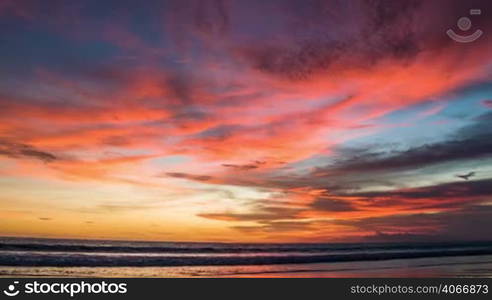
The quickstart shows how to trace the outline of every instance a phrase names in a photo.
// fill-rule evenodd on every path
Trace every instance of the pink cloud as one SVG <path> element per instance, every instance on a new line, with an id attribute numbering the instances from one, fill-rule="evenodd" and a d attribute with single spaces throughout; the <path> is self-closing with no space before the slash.
<path id="1" fill-rule="evenodd" d="M 492 108 L 492 100 L 488 99 L 486 100 L 484 100 L 481 102 L 483 106 L 490 108 Z"/>

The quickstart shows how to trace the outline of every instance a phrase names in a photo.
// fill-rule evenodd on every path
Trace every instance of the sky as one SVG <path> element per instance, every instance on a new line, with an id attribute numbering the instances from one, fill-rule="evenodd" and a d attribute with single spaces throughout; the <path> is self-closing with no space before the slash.
<path id="1" fill-rule="evenodd" d="M 492 2 L 486 1 L 281 0 L 85 1 L 0 0 L 0 236 L 175 241 L 245 242 L 374 242 L 491 240 L 492 235 Z M 484 35 L 470 43 L 457 43 L 445 33 L 450 29 L 464 36 L 481 29 Z M 463 31 L 456 23 L 463 16 L 472 20 L 471 28 Z M 481 9 L 481 15 L 470 15 L 470 9 Z"/>

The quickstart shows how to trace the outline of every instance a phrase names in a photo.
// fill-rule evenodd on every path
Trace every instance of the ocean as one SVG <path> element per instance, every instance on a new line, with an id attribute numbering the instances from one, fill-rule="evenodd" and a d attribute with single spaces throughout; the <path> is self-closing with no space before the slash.
<path id="1" fill-rule="evenodd" d="M 492 242 L 444 243 L 401 243 L 289 244 L 193 243 L 76 240 L 11 238 L 0 238 L 0 276 L 5 277 L 29 276 L 78 277 L 492 277 Z"/>

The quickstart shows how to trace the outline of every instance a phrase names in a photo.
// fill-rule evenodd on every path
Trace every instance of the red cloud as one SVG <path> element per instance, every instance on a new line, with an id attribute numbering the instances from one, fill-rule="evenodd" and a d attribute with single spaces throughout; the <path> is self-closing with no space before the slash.
<path id="1" fill-rule="evenodd" d="M 492 100 L 488 100 L 487 98 L 487 100 L 483 100 L 482 103 L 485 107 L 492 108 Z"/>

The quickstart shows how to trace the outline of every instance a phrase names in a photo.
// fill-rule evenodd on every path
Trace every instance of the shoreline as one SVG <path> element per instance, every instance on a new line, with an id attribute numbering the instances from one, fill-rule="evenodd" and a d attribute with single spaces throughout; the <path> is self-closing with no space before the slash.
<path id="1" fill-rule="evenodd" d="M 337 262 L 327 263 L 271 265 L 230 266 L 143 267 L 38 267 L 0 266 L 0 277 L 67 277 L 71 278 L 118 277 L 161 278 L 186 277 L 278 277 L 304 277 L 308 278 L 317 277 L 481 277 L 492 277 L 492 255 L 475 256 L 438 257 L 428 258 L 396 259 L 381 261 Z"/>
<path id="2" fill-rule="evenodd" d="M 67 253 L 64 257 L 57 253 L 42 253 L 42 254 L 19 256 L 18 252 L 11 253 L 0 252 L 0 266 L 55 267 L 141 267 L 145 266 L 152 267 L 181 266 L 220 266 L 253 265 L 299 264 L 336 262 L 379 261 L 395 259 L 406 259 L 419 258 L 465 256 L 492 255 L 492 248 L 485 248 L 483 249 L 448 249 L 444 252 L 441 250 L 410 252 L 393 252 L 359 253 L 314 255 L 270 256 L 238 256 L 240 255 L 217 257 L 195 256 L 186 257 L 174 256 L 160 257 L 119 255 L 121 256 L 102 255 L 98 256 L 91 254 L 77 254 Z"/>

